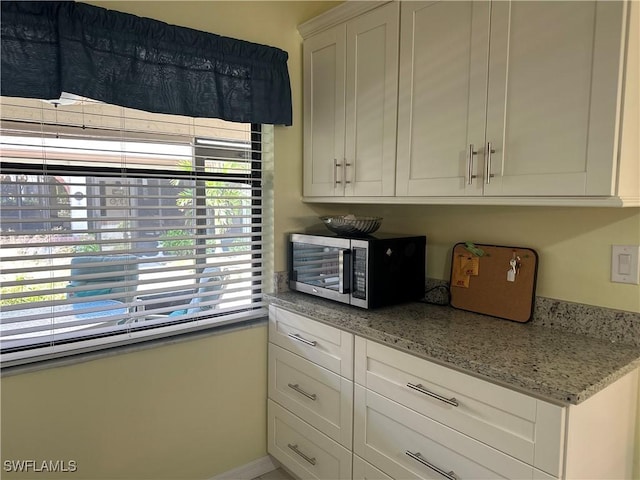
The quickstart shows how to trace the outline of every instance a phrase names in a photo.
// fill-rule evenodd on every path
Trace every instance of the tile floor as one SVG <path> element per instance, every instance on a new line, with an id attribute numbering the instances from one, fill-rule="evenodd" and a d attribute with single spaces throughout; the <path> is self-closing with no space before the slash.
<path id="1" fill-rule="evenodd" d="M 296 480 L 291 475 L 282 468 L 277 468 L 279 469 L 274 470 L 252 480 Z"/>

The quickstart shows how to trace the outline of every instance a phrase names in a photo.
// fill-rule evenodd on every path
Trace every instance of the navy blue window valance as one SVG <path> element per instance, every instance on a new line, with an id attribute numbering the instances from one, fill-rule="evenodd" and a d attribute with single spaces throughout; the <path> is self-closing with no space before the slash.
<path id="1" fill-rule="evenodd" d="M 225 119 L 238 122 L 292 125 L 291 94 L 286 52 L 277 48 L 234 39 L 76 2 L 1 1 L 1 94 L 5 96 L 48 99 L 60 98 L 62 91 L 113 104 L 152 112 Z"/>

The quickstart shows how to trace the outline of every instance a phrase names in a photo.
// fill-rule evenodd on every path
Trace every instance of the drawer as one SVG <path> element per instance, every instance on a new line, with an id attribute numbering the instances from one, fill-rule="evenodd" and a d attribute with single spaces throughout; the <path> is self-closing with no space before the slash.
<path id="1" fill-rule="evenodd" d="M 565 414 L 565 409 L 409 354 L 374 342 L 357 337 L 355 344 L 355 382 L 360 384 L 411 409 L 508 454 L 554 476 L 560 476 L 563 458 Z"/>
<path id="2" fill-rule="evenodd" d="M 354 454 L 353 457 L 353 480 L 393 480 L 392 478 L 380 470 Z"/>
<path id="3" fill-rule="evenodd" d="M 269 309 L 269 341 L 289 351 L 297 354 L 319 365 L 348 379 L 353 381 L 353 335 L 336 328 L 270 304 Z"/>
<path id="4" fill-rule="evenodd" d="M 271 400 L 268 400 L 268 452 L 299 478 L 308 479 L 350 479 L 352 471 L 352 456 L 351 452 Z"/>
<path id="5" fill-rule="evenodd" d="M 269 381 L 268 385 L 269 397 L 299 417 L 344 446 L 351 449 L 352 437 L 353 382 L 307 360 L 271 343 L 269 343 Z"/>
<path id="6" fill-rule="evenodd" d="M 442 480 L 447 479 L 531 479 L 535 478 L 533 467 L 441 424 L 412 410 L 364 388 L 356 384 L 355 389 L 354 438 L 354 453 L 381 469 L 393 478 L 412 479 L 421 478 Z"/>

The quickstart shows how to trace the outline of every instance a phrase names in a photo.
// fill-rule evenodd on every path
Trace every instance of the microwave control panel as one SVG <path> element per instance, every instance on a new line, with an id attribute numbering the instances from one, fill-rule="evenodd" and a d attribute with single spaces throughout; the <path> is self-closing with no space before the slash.
<path id="1" fill-rule="evenodd" d="M 353 278 L 351 296 L 357 298 L 366 300 L 367 296 L 367 248 L 352 247 L 352 272 Z"/>

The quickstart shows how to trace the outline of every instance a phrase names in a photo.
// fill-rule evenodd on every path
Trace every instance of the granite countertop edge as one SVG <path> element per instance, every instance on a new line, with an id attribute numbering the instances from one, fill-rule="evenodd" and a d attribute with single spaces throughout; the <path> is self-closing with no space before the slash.
<path id="1" fill-rule="evenodd" d="M 363 337 L 491 382 L 560 405 L 579 404 L 640 366 L 640 347 L 612 342 L 573 333 L 563 332 L 543 326 L 511 322 L 448 307 L 414 303 L 373 310 L 364 310 L 296 292 L 286 292 L 266 295 L 267 302 Z M 504 345 L 511 345 L 508 352 Z"/>

